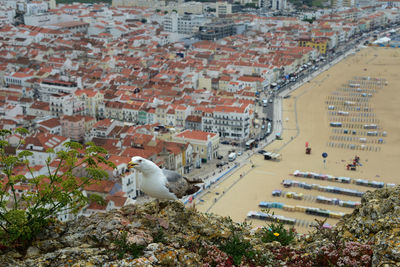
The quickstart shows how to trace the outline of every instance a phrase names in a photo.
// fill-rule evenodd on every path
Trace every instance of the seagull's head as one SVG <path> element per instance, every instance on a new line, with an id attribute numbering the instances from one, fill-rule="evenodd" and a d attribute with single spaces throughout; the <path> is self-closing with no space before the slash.
<path id="1" fill-rule="evenodd" d="M 128 163 L 128 167 L 129 169 L 133 168 L 143 173 L 144 172 L 154 169 L 154 166 L 157 166 L 151 161 L 146 159 L 139 156 L 135 156 L 133 157 L 132 157 L 130 162 Z"/>

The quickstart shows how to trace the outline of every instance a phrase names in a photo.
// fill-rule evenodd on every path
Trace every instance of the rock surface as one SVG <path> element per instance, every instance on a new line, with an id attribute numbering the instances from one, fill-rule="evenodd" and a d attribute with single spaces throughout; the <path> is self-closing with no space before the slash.
<path id="1" fill-rule="evenodd" d="M 362 243 L 370 243 L 374 250 L 374 254 L 373 261 L 374 265 L 379 265 L 380 262 L 396 262 L 400 267 L 400 185 L 395 188 L 387 188 L 374 191 L 369 191 L 362 197 L 362 204 L 359 208 L 355 209 L 353 213 L 347 216 L 338 223 L 336 227 L 339 235 L 345 240 L 356 240 Z"/>
<path id="2" fill-rule="evenodd" d="M 400 264 L 400 186 L 366 193 L 362 200 L 362 205 L 351 214 L 342 219 L 332 230 L 316 229 L 308 235 L 300 237 L 288 247 L 282 247 L 278 241 L 264 243 L 258 231 L 250 225 L 233 223 L 229 218 L 200 213 L 192 209 L 186 208 L 179 202 L 161 202 L 158 207 L 154 201 L 143 205 L 131 205 L 105 213 L 99 213 L 63 224 L 59 223 L 52 225 L 39 236 L 25 252 L 3 249 L 0 253 L 0 266 L 204 266 L 233 266 L 234 258 L 221 250 L 224 245 L 238 237 L 239 243 L 235 243 L 235 249 L 245 243 L 252 248 L 250 252 L 243 249 L 247 259 L 243 257 L 242 266 L 316 266 L 318 261 L 323 263 L 326 252 L 324 248 L 329 249 L 328 243 L 333 247 L 344 242 L 356 247 L 366 244 L 371 247 L 373 254 L 370 259 L 364 255 L 365 264 L 355 263 L 351 266 L 378 266 L 382 263 Z M 336 260 L 340 263 L 340 254 Z"/>

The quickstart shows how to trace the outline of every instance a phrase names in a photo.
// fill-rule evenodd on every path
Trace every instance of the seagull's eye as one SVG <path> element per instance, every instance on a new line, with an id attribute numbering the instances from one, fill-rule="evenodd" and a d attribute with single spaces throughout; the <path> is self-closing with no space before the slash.
<path id="1" fill-rule="evenodd" d="M 139 159 L 138 162 L 141 163 L 142 161 L 143 160 Z"/>

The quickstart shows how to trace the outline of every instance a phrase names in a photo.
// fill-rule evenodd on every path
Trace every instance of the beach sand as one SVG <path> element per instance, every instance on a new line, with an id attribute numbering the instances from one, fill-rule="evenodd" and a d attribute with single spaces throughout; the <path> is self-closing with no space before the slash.
<path id="1" fill-rule="evenodd" d="M 400 49 L 368 47 L 363 49 L 356 54 L 348 57 L 291 93 L 289 98 L 283 100 L 283 140 L 277 140 L 263 149 L 280 153 L 283 159 L 277 162 L 264 160 L 262 156 L 256 153 L 250 158 L 256 167 L 252 168 L 249 164 L 244 166 L 204 195 L 201 202 L 197 202 L 196 206 L 198 210 L 230 217 L 237 222 L 244 222 L 248 211 L 262 211 L 258 206 L 260 201 L 271 201 L 294 205 L 318 207 L 340 212 L 351 213 L 352 209 L 332 205 L 322 204 L 311 201 L 290 199 L 282 197 L 271 197 L 272 190 L 278 189 L 316 196 L 320 195 L 345 200 L 361 201 L 359 197 L 355 197 L 293 187 L 285 188 L 281 185 L 282 179 L 292 179 L 312 184 L 329 185 L 355 189 L 361 191 L 374 190 L 374 188 L 290 176 L 296 170 L 305 171 L 372 180 L 400 184 L 398 164 L 400 160 L 400 124 L 398 120 L 400 116 L 400 95 L 398 91 L 400 87 Z M 344 85 L 355 76 L 361 76 L 386 79 L 388 84 L 377 91 L 369 101 L 379 125 L 388 134 L 384 139 L 385 143 L 372 145 L 382 149 L 377 152 L 328 147 L 333 128 L 329 127 L 330 118 L 326 103 L 327 97 Z M 313 222 L 314 218 L 325 219 L 298 212 L 292 212 L 279 209 L 270 209 L 276 214 L 309 222 Z M 351 162 L 355 155 L 359 155 L 362 165 L 355 171 L 346 171 L 346 164 Z M 253 226 L 265 226 L 268 222 L 251 219 Z M 307 233 L 311 228 L 296 225 L 296 229 L 301 233 Z M 305 145 L 307 141 L 312 149 L 311 155 L 305 155 Z M 329 153 L 324 167 L 322 152 Z M 326 223 L 335 224 L 338 220 L 329 218 Z"/>

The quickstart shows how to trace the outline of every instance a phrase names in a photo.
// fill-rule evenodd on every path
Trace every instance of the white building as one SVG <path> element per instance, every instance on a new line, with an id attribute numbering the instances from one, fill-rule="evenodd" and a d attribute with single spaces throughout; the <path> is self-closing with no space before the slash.
<path id="1" fill-rule="evenodd" d="M 60 120 L 57 118 L 49 118 L 51 119 L 47 119 L 40 121 L 37 122 L 37 126 L 46 129 L 49 133 L 57 135 L 61 135 L 62 131 Z"/>
<path id="2" fill-rule="evenodd" d="M 99 120 L 93 127 L 90 133 L 90 136 L 93 137 L 107 137 L 114 128 L 116 126 L 121 126 L 124 124 L 123 123 L 116 120 L 106 119 L 102 119 L 104 120 Z"/>
<path id="3" fill-rule="evenodd" d="M 60 16 L 54 13 L 39 13 L 41 14 L 29 15 L 24 15 L 24 24 L 27 25 L 36 26 L 40 26 L 57 23 L 60 21 Z"/>
<path id="4" fill-rule="evenodd" d="M 170 32 L 174 32 L 182 34 L 186 34 L 190 35 L 196 33 L 199 29 L 199 27 L 204 25 L 211 20 L 202 15 L 196 15 L 190 14 L 180 15 L 174 12 L 172 14 L 164 16 L 163 25 L 165 31 Z"/>
<path id="5" fill-rule="evenodd" d="M 134 171 L 132 171 L 128 173 L 124 174 L 121 179 L 122 187 L 122 191 L 125 192 L 126 196 L 130 198 L 131 199 L 136 199 L 138 195 L 137 179 L 138 172 Z"/>
<path id="6" fill-rule="evenodd" d="M 74 97 L 74 94 L 57 94 L 59 95 L 54 94 L 49 96 L 50 110 L 52 115 L 58 117 L 62 116 L 63 115 L 69 115 L 69 116 L 78 114 L 82 114 L 84 111 L 84 105 L 83 101 L 79 100 L 80 99 Z"/>
<path id="7" fill-rule="evenodd" d="M 206 132 L 194 130 L 186 130 L 179 133 L 172 137 L 172 141 L 185 144 L 190 143 L 193 148 L 193 153 L 197 153 L 203 162 L 207 162 L 217 157 L 219 146 L 219 141 L 220 139 L 217 133 Z M 199 166 L 199 162 L 194 162 L 195 166 Z"/>
<path id="8" fill-rule="evenodd" d="M 32 75 L 28 73 L 19 72 L 15 72 L 8 76 L 5 76 L 4 78 L 6 86 L 7 85 L 15 84 L 16 85 L 22 86 L 26 86 L 28 85 L 24 82 L 27 80 L 28 80 L 33 77 Z"/>
<path id="9" fill-rule="evenodd" d="M 79 33 L 77 32 L 85 33 L 87 32 L 89 25 L 90 24 L 82 21 L 75 21 L 71 20 L 67 21 L 63 20 L 65 21 L 60 21 L 56 23 L 47 25 L 44 27 L 46 28 L 63 31 L 69 31 L 73 33 Z"/>
<path id="10" fill-rule="evenodd" d="M 16 14 L 15 9 L 3 7 L 0 7 L 0 24 L 13 24 L 14 22 L 14 18 Z"/>
<path id="11" fill-rule="evenodd" d="M 68 81 L 54 80 L 44 79 L 40 84 L 39 91 L 41 101 L 42 100 L 48 102 L 50 98 L 50 95 L 57 94 L 61 95 L 64 94 L 73 94 L 77 89 L 77 83 L 75 82 Z"/>
<path id="12" fill-rule="evenodd" d="M 41 2 L 33 1 L 35 2 L 30 2 L 26 4 L 26 10 L 25 14 L 29 16 L 34 15 L 45 13 L 48 11 L 48 4 L 45 2 Z"/>
<path id="13" fill-rule="evenodd" d="M 176 10 L 178 14 L 183 15 L 186 13 L 197 14 L 201 14 L 203 13 L 204 5 L 207 3 L 195 2 L 197 1 L 183 2 L 177 2 L 169 1 L 167 6 L 160 8 L 164 11 L 168 11 L 166 12 L 171 13 Z"/>
<path id="14" fill-rule="evenodd" d="M 29 151 L 33 154 L 27 157 L 31 165 L 45 165 L 48 158 L 52 160 L 56 157 L 56 153 L 66 148 L 65 147 L 64 144 L 69 141 L 69 138 L 64 137 L 56 135 L 45 133 L 39 133 L 33 136 L 29 136 L 25 138 L 25 143 L 17 150 L 17 154 L 25 150 Z M 49 149 L 53 149 L 55 153 L 48 153 L 46 151 Z"/>
<path id="15" fill-rule="evenodd" d="M 227 15 L 232 14 L 232 5 L 226 2 L 217 2 L 216 5 L 216 13 L 218 17 L 223 17 Z"/>
<path id="16" fill-rule="evenodd" d="M 23 110 L 22 106 L 17 104 L 17 105 L 9 103 L 4 107 L 4 118 L 8 119 L 12 119 L 19 115 L 21 115 L 23 114 Z"/>
<path id="17" fill-rule="evenodd" d="M 207 131 L 211 125 L 211 132 L 218 132 L 221 137 L 233 139 L 244 139 L 249 137 L 250 131 L 250 124 L 251 120 L 250 115 L 250 105 L 243 105 L 239 107 L 229 106 L 221 106 L 215 107 L 213 114 L 213 120 L 207 117 L 207 121 L 214 121 L 213 126 L 209 123 L 202 126 L 207 127 Z"/>
<path id="18" fill-rule="evenodd" d="M 112 175 L 109 175 L 119 179 L 120 177 L 121 181 L 121 191 L 125 193 L 125 196 L 133 200 L 136 199 L 136 198 L 138 194 L 137 190 L 137 185 L 138 173 L 136 170 L 132 169 L 128 171 L 128 163 L 130 162 L 130 158 L 128 157 L 124 157 L 113 155 L 108 159 L 109 161 L 114 163 L 116 168 L 112 170 Z"/>
<path id="19" fill-rule="evenodd" d="M 259 0 L 258 2 L 258 6 L 261 8 L 269 8 L 271 4 L 271 0 Z"/>
<path id="20" fill-rule="evenodd" d="M 287 8 L 287 1 L 285 0 L 271 0 L 272 2 L 272 10 L 283 10 Z"/>

